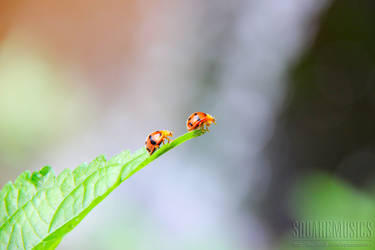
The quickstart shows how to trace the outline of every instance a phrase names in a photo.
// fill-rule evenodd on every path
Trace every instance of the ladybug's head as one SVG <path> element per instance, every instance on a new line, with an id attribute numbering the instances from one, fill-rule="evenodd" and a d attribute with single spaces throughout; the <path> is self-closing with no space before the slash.
<path id="1" fill-rule="evenodd" d="M 211 123 L 209 124 L 214 123 L 216 126 L 216 119 L 212 116 L 208 114 L 207 115 L 206 119 L 207 121 L 207 122 Z"/>
<path id="2" fill-rule="evenodd" d="M 166 130 L 162 130 L 160 131 L 163 137 L 169 137 L 173 136 L 173 132 Z"/>

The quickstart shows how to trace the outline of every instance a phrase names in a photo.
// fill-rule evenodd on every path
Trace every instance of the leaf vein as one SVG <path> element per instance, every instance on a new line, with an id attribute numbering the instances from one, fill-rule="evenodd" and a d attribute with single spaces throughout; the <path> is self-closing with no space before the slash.
<path id="1" fill-rule="evenodd" d="M 14 232 L 15 224 L 13 224 L 12 229 L 10 233 L 7 245 L 6 249 L 9 249 L 9 245 L 10 245 L 11 238 Z"/>
<path id="2" fill-rule="evenodd" d="M 19 207 L 19 199 L 20 193 L 20 189 L 16 189 L 18 190 L 17 195 L 17 199 L 16 204 L 17 210 Z"/>
<path id="3" fill-rule="evenodd" d="M 89 178 L 98 172 L 101 168 L 105 168 L 107 165 L 105 164 L 104 166 L 100 167 L 88 176 L 79 184 L 65 196 L 65 198 L 60 202 L 58 207 L 56 209 L 53 215 L 49 225 L 48 232 L 50 232 L 52 225 L 55 219 L 57 214 L 61 208 L 62 205 L 65 201 L 74 191 L 78 189 L 79 186 L 84 184 Z"/>
<path id="4" fill-rule="evenodd" d="M 4 199 L 5 210 L 7 214 L 8 218 L 10 215 L 8 205 L 7 199 L 9 195 L 9 191 L 10 191 L 9 189 Z"/>
<path id="5" fill-rule="evenodd" d="M 21 209 L 23 210 L 25 217 L 26 221 L 29 223 L 32 229 L 32 230 L 36 236 L 40 239 L 42 239 L 37 232 L 34 225 L 32 224 L 24 208 Z"/>
<path id="6" fill-rule="evenodd" d="M 31 203 L 33 208 L 36 212 L 39 217 L 40 217 L 41 221 L 45 223 L 46 224 L 48 224 L 48 222 L 44 220 L 39 211 L 36 207 L 34 203 L 32 201 Z"/>
<path id="7" fill-rule="evenodd" d="M 25 249 L 26 250 L 24 238 L 25 238 L 24 235 L 24 231 L 22 226 L 21 228 L 21 236 L 24 250 Z"/>

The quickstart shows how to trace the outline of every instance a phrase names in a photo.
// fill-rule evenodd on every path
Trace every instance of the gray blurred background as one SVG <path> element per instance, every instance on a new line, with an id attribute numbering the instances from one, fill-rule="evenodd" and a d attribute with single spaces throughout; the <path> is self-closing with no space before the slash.
<path id="1" fill-rule="evenodd" d="M 103 154 L 110 157 L 126 149 L 135 150 L 142 147 L 147 134 L 158 129 L 171 129 L 177 136 L 185 133 L 185 121 L 189 114 L 196 111 L 206 112 L 216 117 L 217 123 L 208 134 L 178 147 L 151 164 L 125 182 L 87 216 L 62 242 L 58 249 L 202 250 L 289 249 L 288 234 L 291 219 L 331 218 L 374 219 L 375 129 L 374 111 L 375 51 L 375 6 L 373 1 L 278 0 L 192 1 L 93 1 L 83 0 L 53 1 L 1 0 L 0 9 L 0 185 L 13 180 L 24 170 L 37 170 L 45 165 L 51 165 L 57 173 Z"/>

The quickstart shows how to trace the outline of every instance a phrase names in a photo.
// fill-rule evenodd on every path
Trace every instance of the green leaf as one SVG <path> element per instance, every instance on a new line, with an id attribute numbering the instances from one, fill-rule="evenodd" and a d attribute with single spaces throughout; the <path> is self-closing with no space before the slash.
<path id="1" fill-rule="evenodd" d="M 37 172 L 31 173 L 27 171 L 21 174 L 14 183 L 8 182 L 0 192 L 0 249 L 54 249 L 66 234 L 74 228 L 92 209 L 125 180 L 154 160 L 171 149 L 186 141 L 203 134 L 201 129 L 184 134 L 170 143 L 163 146 L 150 156 L 144 148 L 132 153 L 125 151 L 107 161 L 104 156 L 99 156 L 89 164 L 85 163 L 79 166 L 73 171 L 66 169 L 57 176 L 55 176 L 53 169 L 47 166 Z"/>

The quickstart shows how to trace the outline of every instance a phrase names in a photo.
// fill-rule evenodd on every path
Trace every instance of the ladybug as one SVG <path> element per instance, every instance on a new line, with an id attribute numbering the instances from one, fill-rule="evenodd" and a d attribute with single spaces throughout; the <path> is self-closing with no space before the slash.
<path id="1" fill-rule="evenodd" d="M 201 112 L 195 112 L 189 116 L 187 122 L 186 121 L 187 130 L 190 131 L 198 129 L 202 128 L 201 129 L 204 131 L 209 131 L 208 128 L 211 124 L 212 123 L 216 124 L 216 122 L 215 118 L 208 114 Z"/>
<path id="2" fill-rule="evenodd" d="M 167 130 L 159 130 L 161 131 L 156 131 L 149 134 L 145 142 L 145 147 L 146 149 L 149 153 L 151 155 L 154 153 L 157 148 L 159 148 L 162 143 L 163 143 L 166 139 L 169 143 L 171 139 L 169 137 L 173 136 L 172 132 L 171 132 Z"/>

